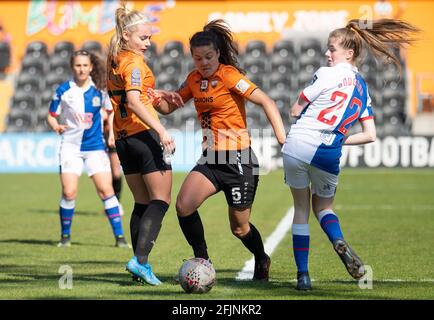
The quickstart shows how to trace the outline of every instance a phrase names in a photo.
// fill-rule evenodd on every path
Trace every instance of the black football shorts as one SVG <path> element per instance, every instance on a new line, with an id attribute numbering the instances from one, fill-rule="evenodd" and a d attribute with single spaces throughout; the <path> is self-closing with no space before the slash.
<path id="1" fill-rule="evenodd" d="M 126 175 L 131 174 L 141 173 L 142 175 L 158 171 L 172 170 L 172 166 L 166 164 L 163 159 L 163 151 L 158 134 L 154 130 L 150 129 L 127 137 L 116 140 L 116 148 L 124 174 Z"/>
<path id="2" fill-rule="evenodd" d="M 196 171 L 201 173 L 211 181 L 217 190 L 217 192 L 224 191 L 227 203 L 230 207 L 240 209 L 249 207 L 253 204 L 259 180 L 259 165 L 256 156 L 251 148 L 241 150 L 209 152 L 205 151 L 192 171 Z"/>

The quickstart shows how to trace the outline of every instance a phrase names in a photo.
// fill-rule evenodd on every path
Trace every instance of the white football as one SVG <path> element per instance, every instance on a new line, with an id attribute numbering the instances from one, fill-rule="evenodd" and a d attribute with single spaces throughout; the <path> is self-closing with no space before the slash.
<path id="1" fill-rule="evenodd" d="M 208 260 L 201 258 L 192 258 L 185 261 L 180 268 L 178 275 L 180 284 L 184 291 L 188 293 L 205 293 L 210 291 L 214 285 L 216 281 L 216 273 L 212 263 Z"/>

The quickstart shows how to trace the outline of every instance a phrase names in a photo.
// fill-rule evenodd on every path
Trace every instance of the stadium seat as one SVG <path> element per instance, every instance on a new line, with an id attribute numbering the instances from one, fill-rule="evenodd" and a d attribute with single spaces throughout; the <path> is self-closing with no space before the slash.
<path id="1" fill-rule="evenodd" d="M 73 73 L 72 72 L 70 65 L 70 60 L 66 59 L 59 55 L 51 55 L 49 59 L 49 66 L 50 72 L 54 72 L 58 75 L 65 75 L 69 76 Z"/>
<path id="2" fill-rule="evenodd" d="M 321 67 L 321 57 L 317 55 L 311 55 L 307 53 L 305 54 L 301 54 L 298 59 L 299 63 L 299 70 L 304 70 L 312 73 L 313 74 L 317 69 Z"/>
<path id="3" fill-rule="evenodd" d="M 8 115 L 7 120 L 7 132 L 27 132 L 31 130 L 32 128 L 32 114 L 24 110 L 24 111 L 20 109 L 11 109 Z"/>
<path id="4" fill-rule="evenodd" d="M 255 74 L 247 72 L 246 75 L 246 77 L 260 88 L 263 90 L 264 90 L 266 85 L 265 84 L 263 76 L 263 74 Z"/>
<path id="5" fill-rule="evenodd" d="M 253 74 L 264 74 L 266 70 L 266 64 L 265 60 L 261 58 L 257 58 L 253 56 L 246 56 L 243 63 L 243 69 L 247 72 Z"/>
<path id="6" fill-rule="evenodd" d="M 323 53 L 321 41 L 319 39 L 313 38 L 307 38 L 302 40 L 299 46 L 300 48 L 300 54 L 304 54 L 306 53 L 311 56 L 320 56 L 325 54 L 325 50 Z"/>
<path id="7" fill-rule="evenodd" d="M 275 89 L 289 91 L 291 88 L 291 79 L 289 75 L 290 74 L 286 75 L 276 71 L 269 74 L 268 80 L 269 78 L 269 88 L 271 89 Z"/>
<path id="8" fill-rule="evenodd" d="M 31 42 L 27 45 L 25 54 L 28 55 L 39 58 L 40 57 L 47 57 L 48 55 L 48 48 L 46 44 L 44 42 L 40 41 L 34 41 L 32 42 Z"/>
<path id="9" fill-rule="evenodd" d="M 184 56 L 184 46 L 182 42 L 180 41 L 169 41 L 164 45 L 163 52 L 164 55 L 168 55 L 172 58 L 174 59 L 181 58 Z"/>
<path id="10" fill-rule="evenodd" d="M 43 84 L 43 78 L 39 77 L 35 77 L 35 75 L 24 72 L 21 72 L 18 77 L 16 87 L 17 91 L 21 89 L 27 92 L 30 92 L 34 94 L 38 93 L 41 88 L 42 88 Z"/>
<path id="11" fill-rule="evenodd" d="M 14 95 L 11 101 L 11 109 L 19 109 L 23 111 L 32 112 L 39 107 L 39 100 L 37 96 L 32 92 L 21 90 L 17 90 Z"/>
<path id="12" fill-rule="evenodd" d="M 48 110 L 50 104 L 53 98 L 54 93 L 55 92 L 50 89 L 47 89 L 43 90 L 40 96 L 40 108 L 43 109 Z"/>
<path id="13" fill-rule="evenodd" d="M 46 76 L 45 83 L 45 89 L 51 90 L 54 93 L 58 86 L 62 83 L 68 80 L 69 78 L 66 74 L 62 74 L 50 73 Z"/>
<path id="14" fill-rule="evenodd" d="M 2 71 L 6 69 L 10 64 L 11 58 L 11 54 L 10 47 L 9 43 L 5 42 L 0 42 L 0 71 Z"/>
<path id="15" fill-rule="evenodd" d="M 188 55 L 186 55 L 183 60 L 183 67 L 184 71 L 183 76 L 184 74 L 183 78 L 185 78 L 189 73 L 195 69 L 195 65 L 193 60 L 190 54 Z"/>
<path id="16" fill-rule="evenodd" d="M 169 55 L 166 55 L 166 54 L 159 57 L 158 62 L 159 68 L 158 72 L 164 72 L 169 74 L 178 76 L 182 74 L 182 58 L 173 58 Z"/>
<path id="17" fill-rule="evenodd" d="M 102 54 L 103 52 L 103 48 L 100 42 L 96 41 L 87 41 L 83 43 L 81 49 L 84 50 L 94 53 L 98 54 Z"/>
<path id="18" fill-rule="evenodd" d="M 273 55 L 278 55 L 284 58 L 294 58 L 295 53 L 294 44 L 291 40 L 285 40 L 280 40 L 275 43 L 272 51 Z"/>
<path id="19" fill-rule="evenodd" d="M 146 60 L 147 64 L 151 70 L 155 73 L 159 71 L 155 69 L 158 67 L 157 66 L 156 62 L 157 58 L 157 46 L 155 42 L 151 41 L 151 46 L 146 50 L 145 55 Z"/>
<path id="20" fill-rule="evenodd" d="M 293 72 L 294 68 L 294 59 L 289 56 L 286 57 L 278 54 L 272 54 L 271 57 L 271 72 L 278 72 L 280 73 L 288 76 Z"/>
<path id="21" fill-rule="evenodd" d="M 245 56 L 251 56 L 254 58 L 263 58 L 267 56 L 266 43 L 260 40 L 250 40 L 252 41 L 247 42 L 245 49 Z"/>
<path id="22" fill-rule="evenodd" d="M 297 86 L 299 90 L 300 91 L 307 87 L 313 79 L 313 77 L 314 73 L 305 70 L 301 70 L 297 75 Z"/>
<path id="23" fill-rule="evenodd" d="M 157 82 L 156 88 L 159 89 L 165 90 L 172 91 L 177 89 L 179 85 L 178 80 L 179 82 L 178 77 L 177 77 L 172 74 L 167 73 L 165 72 L 161 72 L 157 77 L 157 79 L 156 84 Z"/>
<path id="24" fill-rule="evenodd" d="M 38 58 L 31 55 L 27 55 L 23 57 L 21 71 L 38 77 L 44 76 L 46 69 L 47 62 L 43 57 Z"/>
<path id="25" fill-rule="evenodd" d="M 70 59 L 74 51 L 74 45 L 72 42 L 68 41 L 59 41 L 61 42 L 57 42 L 54 47 L 53 54 L 61 57 L 65 59 Z"/>
<path id="26" fill-rule="evenodd" d="M 290 96 L 289 91 L 274 88 L 269 91 L 268 94 L 270 98 L 274 100 L 281 114 L 284 115 L 288 114 L 290 106 Z"/>

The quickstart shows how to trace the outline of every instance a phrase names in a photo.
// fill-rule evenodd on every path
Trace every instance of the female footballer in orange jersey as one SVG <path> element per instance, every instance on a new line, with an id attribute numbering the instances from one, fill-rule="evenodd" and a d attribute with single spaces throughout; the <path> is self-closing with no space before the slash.
<path id="1" fill-rule="evenodd" d="M 154 76 L 144 60 L 144 52 L 149 48 L 152 29 L 143 13 L 135 10 L 129 10 L 122 6 L 116 10 L 116 33 L 113 37 L 110 44 L 110 51 L 107 63 L 108 75 L 108 90 L 114 110 L 113 124 L 116 147 L 127 183 L 133 195 L 135 203 L 131 218 L 130 226 L 134 255 L 125 268 L 133 275 L 133 279 L 153 285 L 160 285 L 160 281 L 154 274 L 148 261 L 148 257 L 160 231 L 163 218 L 170 205 L 172 180 L 171 166 L 163 161 L 163 148 L 170 152 L 175 151 L 175 142 L 160 122 L 155 109 L 162 110 L 170 107 L 164 98 L 177 101 L 179 107 L 182 103 L 181 98 L 176 93 L 159 94 L 164 99 L 158 99 L 158 103 L 155 107 L 147 95 L 147 90 L 154 87 Z M 112 136 L 108 141 L 114 141 Z"/>
<path id="2" fill-rule="evenodd" d="M 238 52 L 233 41 L 231 32 L 225 25 L 223 20 L 216 20 L 208 23 L 201 32 L 196 32 L 190 40 L 190 48 L 196 69 L 189 74 L 185 82 L 178 91 L 185 103 L 193 98 L 204 135 L 204 149 L 202 157 L 186 178 L 177 197 L 176 208 L 180 226 L 188 242 L 192 246 L 195 257 L 209 258 L 206 245 L 203 226 L 197 210 L 206 199 L 220 191 L 224 191 L 229 208 L 229 219 L 232 232 L 255 255 L 255 268 L 253 280 L 268 280 L 269 275 L 270 259 L 265 252 L 260 233 L 249 221 L 251 209 L 258 183 L 258 163 L 255 155 L 250 146 L 250 139 L 246 124 L 245 99 L 262 106 L 280 144 L 284 144 L 285 132 L 282 120 L 274 101 L 243 75 L 243 71 L 238 67 L 236 57 Z"/>

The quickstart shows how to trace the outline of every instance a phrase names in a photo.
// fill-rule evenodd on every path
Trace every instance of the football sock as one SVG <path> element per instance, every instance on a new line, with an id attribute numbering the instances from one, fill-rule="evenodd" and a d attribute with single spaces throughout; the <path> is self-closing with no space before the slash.
<path id="1" fill-rule="evenodd" d="M 178 216 L 179 224 L 184 235 L 186 239 L 189 244 L 193 249 L 195 258 L 200 258 L 209 259 L 205 238 L 203 225 L 198 211 L 196 211 L 188 216 L 182 217 Z"/>
<path id="2" fill-rule="evenodd" d="M 255 260 L 263 260 L 267 258 L 267 256 L 264 250 L 264 247 L 263 242 L 261 236 L 259 232 L 253 224 L 249 223 L 250 227 L 250 229 L 248 233 L 243 237 L 239 237 L 239 238 L 247 249 L 255 256 Z"/>
<path id="3" fill-rule="evenodd" d="M 118 200 L 119 202 L 120 200 L 122 185 L 122 177 L 117 178 L 113 177 L 112 183 L 115 194 Z"/>
<path id="4" fill-rule="evenodd" d="M 169 207 L 169 204 L 164 201 L 160 200 L 151 200 L 146 210 L 143 214 L 140 220 L 138 239 L 137 240 L 135 254 L 140 264 L 146 264 L 148 260 L 149 253 L 150 253 L 154 245 L 159 233 L 161 229 L 162 223 L 163 218 Z"/>
<path id="5" fill-rule="evenodd" d="M 104 200 L 103 200 L 105 212 L 110 222 L 115 237 L 122 236 L 123 236 L 122 224 L 120 215 L 119 210 L 119 204 L 118 200 L 115 195 L 114 195 Z"/>
<path id="6" fill-rule="evenodd" d="M 294 257 L 297 267 L 298 272 L 308 272 L 308 266 L 309 244 L 310 237 L 309 232 L 309 224 L 293 224 L 292 227 L 293 249 Z"/>
<path id="7" fill-rule="evenodd" d="M 146 210 L 148 206 L 148 204 L 144 204 L 136 203 L 135 202 L 133 211 L 131 215 L 130 224 L 130 231 L 133 250 L 134 253 L 136 250 L 137 243 L 139 232 L 140 222 L 141 218 Z"/>
<path id="8" fill-rule="evenodd" d="M 62 236 L 70 236 L 70 231 L 75 208 L 75 200 L 67 200 L 63 197 L 62 197 L 60 202 L 59 213 L 60 217 L 61 227 Z"/>
<path id="9" fill-rule="evenodd" d="M 324 210 L 319 213 L 318 216 L 319 223 L 331 242 L 333 243 L 336 239 L 344 239 L 344 237 L 341 230 L 338 217 L 337 216 L 333 211 L 329 210 Z"/>

